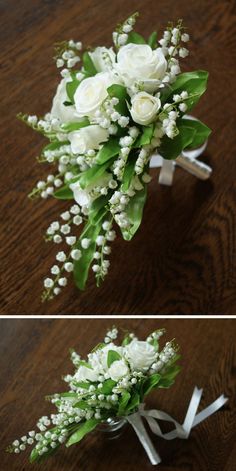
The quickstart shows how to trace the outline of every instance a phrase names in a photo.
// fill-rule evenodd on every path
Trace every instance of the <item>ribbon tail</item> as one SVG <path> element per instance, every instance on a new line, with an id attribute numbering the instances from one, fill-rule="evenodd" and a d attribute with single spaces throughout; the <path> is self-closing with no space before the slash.
<path id="1" fill-rule="evenodd" d="M 223 395 L 221 395 L 211 404 L 195 416 L 192 427 L 194 427 L 214 413 L 222 407 L 228 400 L 228 398 Z"/>
<path id="2" fill-rule="evenodd" d="M 198 178 L 202 180 L 206 180 L 210 177 L 212 172 L 212 168 L 204 163 L 197 160 L 187 155 L 182 153 L 176 160 L 176 164 L 185 170 Z"/>
<path id="3" fill-rule="evenodd" d="M 146 452 L 149 458 L 152 465 L 158 465 L 161 461 L 161 459 L 156 450 L 151 440 L 148 435 L 139 412 L 136 413 L 126 417 L 127 421 L 130 423 L 134 430 L 138 438 Z"/>
<path id="4" fill-rule="evenodd" d="M 171 186 L 173 181 L 174 172 L 175 168 L 174 163 L 172 160 L 167 160 L 163 159 L 163 161 L 159 176 L 159 183 L 164 185 Z"/>

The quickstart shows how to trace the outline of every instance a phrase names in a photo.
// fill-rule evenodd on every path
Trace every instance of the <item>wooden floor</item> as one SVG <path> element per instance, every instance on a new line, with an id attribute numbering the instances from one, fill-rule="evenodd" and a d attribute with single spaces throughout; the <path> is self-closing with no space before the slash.
<path id="1" fill-rule="evenodd" d="M 61 381 L 62 376 L 73 371 L 69 356 L 68 348 L 73 347 L 84 357 L 103 337 L 107 328 L 111 327 L 112 320 L 82 320 L 68 319 L 44 320 L 28 319 L 29 320 L 0 320 L 1 337 L 0 342 L 0 444 L 0 471 L 111 471 L 147 471 L 153 469 L 134 433 L 129 427 L 119 440 L 106 442 L 100 432 L 90 435 L 79 445 L 68 449 L 64 447 L 44 465 L 29 466 L 27 452 L 16 455 L 4 454 L 5 447 L 15 439 L 33 429 L 38 418 L 53 411 L 52 406 L 43 399 L 47 395 L 66 390 L 65 383 Z M 182 368 L 174 386 L 168 390 L 156 390 L 146 399 L 147 407 L 163 409 L 182 423 L 195 385 L 204 388 L 204 393 L 200 408 L 206 407 L 223 393 L 230 399 L 222 409 L 195 428 L 187 441 L 178 439 L 168 442 L 151 434 L 154 443 L 163 460 L 158 470 L 164 471 L 235 471 L 236 447 L 236 406 L 235 401 L 236 379 L 236 357 L 235 346 L 236 324 L 235 320 L 210 319 L 184 319 L 120 320 L 116 319 L 116 326 L 136 331 L 139 337 L 145 339 L 149 332 L 159 327 L 166 327 L 167 331 L 166 340 L 175 337 L 181 348 L 182 358 L 181 362 Z"/>
<path id="2" fill-rule="evenodd" d="M 1 113 L 2 121 L 0 129 L 2 194 L 1 198 L 2 222 L 0 249 L 2 254 L 1 296 L 0 307 L 1 314 L 171 314 L 236 314 L 236 146 L 235 135 L 236 37 L 235 30 L 236 8 L 234 0 L 126 0 L 50 0 L 1 0 L 2 63 L 1 74 Z M 201 182 L 179 169 L 176 171 L 173 188 L 159 186 L 155 177 L 149 187 L 149 194 L 142 225 L 135 239 L 128 243 L 118 237 L 113 246 L 110 272 L 103 286 L 98 290 L 92 275 L 85 292 L 81 293 L 71 283 L 61 297 L 46 305 L 41 304 L 42 281 L 52 266 L 57 248 L 44 243 L 43 236 L 47 227 L 68 204 L 54 201 L 29 201 L 26 196 L 36 182 L 49 172 L 34 159 L 46 141 L 14 118 L 18 111 L 41 114 L 48 111 L 59 77 L 52 59 L 53 44 L 57 41 L 73 37 L 90 46 L 111 44 L 111 34 L 116 24 L 136 10 L 142 13 L 136 28 L 146 36 L 154 29 L 163 30 L 168 21 L 182 17 L 191 34 L 190 57 L 184 61 L 183 70 L 207 69 L 210 73 L 209 89 L 194 113 L 212 128 L 213 132 L 203 160 L 214 168 L 213 176 L 209 182 Z"/>

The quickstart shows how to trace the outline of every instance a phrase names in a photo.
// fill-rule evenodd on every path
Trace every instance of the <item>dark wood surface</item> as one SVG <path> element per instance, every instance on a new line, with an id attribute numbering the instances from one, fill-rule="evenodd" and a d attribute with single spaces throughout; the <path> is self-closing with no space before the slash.
<path id="1" fill-rule="evenodd" d="M 129 427 L 119 440 L 107 442 L 99 431 L 89 436 L 80 445 L 69 448 L 61 447 L 60 451 L 43 465 L 29 465 L 27 452 L 16 455 L 4 454 L 4 448 L 12 441 L 33 429 L 38 418 L 53 411 L 52 406 L 43 400 L 46 395 L 66 390 L 65 384 L 60 377 L 73 371 L 68 349 L 73 346 L 83 357 L 102 339 L 107 328 L 111 327 L 112 320 L 73 319 L 39 320 L 34 319 L 20 320 L 0 320 L 1 335 L 0 342 L 0 449 L 0 471 L 35 471 L 40 470 L 55 471 L 147 471 L 153 469 L 135 435 Z M 236 451 L 236 404 L 235 400 L 236 380 L 236 357 L 235 346 L 236 324 L 235 320 L 225 319 L 172 319 L 120 320 L 116 319 L 116 326 L 134 330 L 140 338 L 144 338 L 153 330 L 159 327 L 166 327 L 167 331 L 166 340 L 175 337 L 181 347 L 182 361 L 182 370 L 171 389 L 154 391 L 147 399 L 147 407 L 163 409 L 182 423 L 195 385 L 205 388 L 200 408 L 206 407 L 223 393 L 230 399 L 222 409 L 195 428 L 188 440 L 177 439 L 170 442 L 158 438 L 151 434 L 153 441 L 162 458 L 160 471 L 234 471 Z"/>
<path id="2" fill-rule="evenodd" d="M 235 69 L 236 55 L 235 0 L 144 0 L 101 0 L 96 2 L 91 0 L 33 0 L 1 0 L 2 65 L 1 70 L 1 174 L 3 191 L 1 199 L 2 221 L 0 249 L 2 253 L 1 299 L 0 310 L 2 314 L 180 314 L 236 314 L 236 212 L 235 105 L 234 101 L 236 80 Z M 146 36 L 154 29 L 162 30 L 169 20 L 183 19 L 191 34 L 190 55 L 183 63 L 183 70 L 206 69 L 210 72 L 209 89 L 194 113 L 212 128 L 213 132 L 204 160 L 212 165 L 214 172 L 210 181 L 202 183 L 180 169 L 176 171 L 173 188 L 159 186 L 155 177 L 151 183 L 143 223 L 135 239 L 128 243 L 118 237 L 113 246 L 110 273 L 102 287 L 98 291 L 92 275 L 85 292 L 79 293 L 71 283 L 57 299 L 48 304 L 41 305 L 42 279 L 47 275 L 53 263 L 57 247 L 44 244 L 43 235 L 47 227 L 67 205 L 56 201 L 29 202 L 27 195 L 36 182 L 47 174 L 47 170 L 35 161 L 45 140 L 14 118 L 18 111 L 41 114 L 49 110 L 52 96 L 59 78 L 52 59 L 53 44 L 57 41 L 73 37 L 90 46 L 111 44 L 111 34 L 116 24 L 137 9 L 142 13 L 136 28 Z"/>

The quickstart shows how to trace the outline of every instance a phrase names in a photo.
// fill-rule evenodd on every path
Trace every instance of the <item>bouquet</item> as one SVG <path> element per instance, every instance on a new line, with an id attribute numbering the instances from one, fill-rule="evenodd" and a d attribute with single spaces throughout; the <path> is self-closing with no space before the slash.
<path id="1" fill-rule="evenodd" d="M 133 30 L 137 14 L 130 17 L 113 32 L 113 48 L 98 47 L 84 51 L 81 58 L 82 42 L 64 41 L 56 45 L 55 60 L 62 77 L 53 100 L 51 111 L 41 118 L 22 114 L 18 117 L 49 140 L 38 158 L 39 162 L 52 165 L 55 170 L 37 184 L 30 194 L 31 199 L 40 196 L 45 199 L 51 196 L 57 199 L 71 201 L 68 209 L 62 212 L 59 219 L 51 223 L 47 230 L 45 238 L 60 247 L 49 276 L 44 279 L 43 300 L 53 299 L 67 284 L 67 275 L 73 271 L 76 286 L 83 291 L 91 268 L 95 275 L 97 287 L 104 280 L 109 268 L 110 243 L 115 239 L 117 226 L 125 240 L 130 241 L 140 226 L 147 195 L 147 187 L 151 179 L 149 167 L 151 157 L 157 150 L 164 160 L 180 160 L 181 151 L 194 149 L 204 144 L 211 130 L 200 121 L 191 119 L 185 114 L 191 110 L 206 90 L 208 75 L 207 71 L 181 72 L 179 59 L 185 58 L 188 54 L 186 44 L 189 39 L 181 20 L 175 25 L 170 23 L 161 38 L 157 40 L 157 33 L 153 32 L 147 40 Z"/>
<path id="2" fill-rule="evenodd" d="M 166 343 L 163 349 L 159 349 L 159 339 L 165 333 L 164 329 L 157 330 L 149 335 L 145 341 L 141 341 L 132 333 L 126 332 L 121 345 L 115 345 L 114 341 L 117 337 L 118 331 L 114 326 L 106 335 L 104 341 L 95 347 L 88 355 L 87 360 L 83 360 L 75 351 L 71 351 L 71 359 L 75 368 L 75 373 L 67 375 L 64 379 L 69 387 L 69 391 L 47 397 L 56 408 L 58 412 L 40 418 L 37 424 L 38 432 L 34 430 L 14 441 L 7 451 L 17 453 L 25 450 L 28 445 L 34 445 L 30 458 L 31 463 L 36 462 L 53 454 L 63 442 L 68 447 L 79 442 L 100 424 L 109 423 L 115 418 L 130 417 L 136 412 L 146 396 L 154 389 L 161 388 L 168 388 L 173 384 L 174 380 L 180 369 L 176 362 L 180 357 L 177 352 L 178 348 L 174 340 Z"/>

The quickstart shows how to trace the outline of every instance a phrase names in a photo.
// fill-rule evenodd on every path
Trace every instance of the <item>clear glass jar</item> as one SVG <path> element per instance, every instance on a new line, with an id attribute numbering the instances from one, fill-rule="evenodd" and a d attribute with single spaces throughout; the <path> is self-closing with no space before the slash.
<path id="1" fill-rule="evenodd" d="M 99 431 L 103 433 L 105 438 L 109 440 L 111 440 L 119 438 L 123 432 L 127 424 L 127 421 L 123 418 L 116 417 L 112 418 L 113 417 L 109 418 L 104 422 L 103 422 L 97 427 L 97 431 Z"/>

